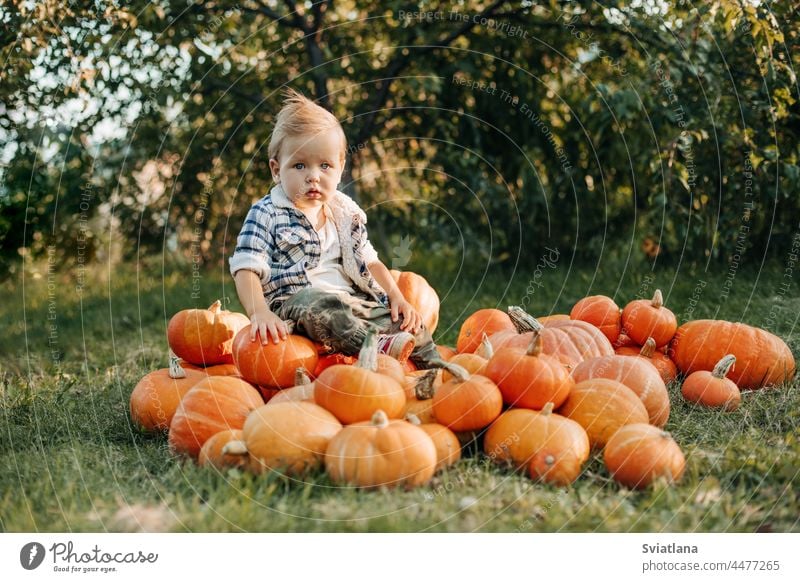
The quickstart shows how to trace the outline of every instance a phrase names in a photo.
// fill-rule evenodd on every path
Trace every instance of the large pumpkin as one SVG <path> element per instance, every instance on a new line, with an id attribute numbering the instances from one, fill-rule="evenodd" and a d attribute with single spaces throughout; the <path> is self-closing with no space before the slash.
<path id="1" fill-rule="evenodd" d="M 670 404 L 669 397 L 665 383 L 658 371 L 650 362 L 643 358 L 638 357 L 614 355 L 591 359 L 581 363 L 572 372 L 572 376 L 576 383 L 595 378 L 605 378 L 620 382 L 625 385 L 638 395 L 648 412 L 650 423 L 656 426 L 663 427 L 668 420 L 670 412 Z"/>
<path id="2" fill-rule="evenodd" d="M 615 480 L 630 488 L 644 488 L 660 477 L 670 483 L 678 481 L 682 476 L 685 466 L 685 458 L 680 448 L 667 432 L 648 424 L 630 424 L 622 427 L 611 436 L 605 448 L 603 456 L 607 468 Z"/>
<path id="3" fill-rule="evenodd" d="M 711 320 L 695 320 L 682 325 L 677 331 L 669 349 L 669 354 L 683 373 L 687 375 L 698 370 L 712 371 L 716 365 L 725 355 L 730 354 L 736 358 L 736 364 L 727 376 L 742 390 L 749 390 L 782 383 L 792 378 L 795 373 L 795 359 L 785 342 L 770 332 L 741 323 Z"/>
<path id="4" fill-rule="evenodd" d="M 409 271 L 402 272 L 392 269 L 390 272 L 403 296 L 415 309 L 420 315 L 426 328 L 432 335 L 438 324 L 439 318 L 440 300 L 434 288 L 428 283 L 424 277 Z"/>
<path id="5" fill-rule="evenodd" d="M 241 429 L 249 413 L 264 403 L 259 393 L 253 386 L 238 378 L 225 376 L 209 376 L 193 387 L 182 399 L 170 424 L 168 441 L 173 452 L 187 455 L 196 458 L 205 441 L 216 433 L 230 429 Z"/>
<path id="6" fill-rule="evenodd" d="M 304 336 L 291 334 L 276 344 L 272 341 L 262 344 L 257 334 L 255 340 L 250 339 L 251 326 L 247 324 L 235 337 L 233 343 L 233 356 L 237 367 L 245 380 L 269 388 L 286 388 L 294 386 L 296 368 L 303 368 L 314 371 L 318 362 L 318 355 L 314 343 Z"/>
<path id="7" fill-rule="evenodd" d="M 437 452 L 433 441 L 421 428 L 403 420 L 390 420 L 383 411 L 377 410 L 370 421 L 356 423 L 345 427 L 330 440 L 325 457 L 325 467 L 332 480 L 338 483 L 346 483 L 365 488 L 404 486 L 408 488 L 427 483 L 433 475 L 437 464 Z"/>
<path id="8" fill-rule="evenodd" d="M 609 297 L 601 295 L 595 295 L 582 298 L 573 307 L 570 313 L 570 318 L 574 320 L 580 320 L 591 324 L 598 328 L 609 340 L 612 344 L 617 341 L 621 330 L 621 310 L 617 304 Z"/>
<path id="9" fill-rule="evenodd" d="M 490 309 L 481 309 L 473 313 L 465 320 L 460 329 L 456 349 L 458 353 L 472 353 L 476 351 L 481 344 L 484 334 L 491 337 L 495 333 L 503 331 L 514 331 L 515 327 L 509 315 L 498 309 L 488 308 Z"/>
<path id="10" fill-rule="evenodd" d="M 167 431 L 174 415 L 182 398 L 189 390 L 206 377 L 202 372 L 190 369 L 185 369 L 178 365 L 177 358 L 171 355 L 168 368 L 157 370 L 146 375 L 138 382 L 130 396 L 130 412 L 132 421 L 144 431 Z"/>
<path id="11" fill-rule="evenodd" d="M 631 389 L 619 382 L 603 378 L 596 378 L 577 383 L 567 399 L 560 409 L 559 413 L 579 423 L 586 431 L 592 446 L 599 449 L 604 447 L 612 435 L 622 426 L 635 423 L 648 423 L 649 419 L 648 413 L 643 403 Z"/>
<path id="12" fill-rule="evenodd" d="M 203 366 L 233 363 L 232 350 L 233 339 L 238 332 L 250 323 L 248 318 L 240 313 L 223 310 L 219 300 L 206 309 L 191 309 L 179 311 L 170 320 L 167 331 L 169 345 L 173 352 L 179 357 L 193 364 Z"/>

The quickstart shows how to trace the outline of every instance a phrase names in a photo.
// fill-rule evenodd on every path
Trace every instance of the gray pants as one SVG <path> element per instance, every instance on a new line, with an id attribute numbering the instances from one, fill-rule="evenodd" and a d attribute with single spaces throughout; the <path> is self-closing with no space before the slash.
<path id="1" fill-rule="evenodd" d="M 399 332 L 402 321 L 401 315 L 396 323 L 391 321 L 391 310 L 380 303 L 359 297 L 334 294 L 308 287 L 303 289 L 288 299 L 278 308 L 277 315 L 283 319 L 291 319 L 297 326 L 297 331 L 324 345 L 331 351 L 352 355 L 358 354 L 369 330 L 373 329 L 377 334 L 390 334 Z M 415 335 L 416 345 L 409 359 L 420 369 L 438 367 L 435 362 L 441 359 L 429 331 L 424 326 Z"/>

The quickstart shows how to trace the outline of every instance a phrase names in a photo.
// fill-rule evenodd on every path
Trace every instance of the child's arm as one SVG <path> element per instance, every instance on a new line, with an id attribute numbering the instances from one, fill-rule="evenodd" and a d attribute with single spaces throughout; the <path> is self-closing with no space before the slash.
<path id="1" fill-rule="evenodd" d="M 403 319 L 400 329 L 415 334 L 419 331 L 422 325 L 422 317 L 405 298 L 399 289 L 391 274 L 384 264 L 380 260 L 376 260 L 369 263 L 367 267 L 377 283 L 386 291 L 390 304 L 392 321 L 396 322 L 401 314 Z"/>
<path id="2" fill-rule="evenodd" d="M 261 283 L 258 275 L 252 271 L 243 269 L 236 272 L 234 277 L 238 296 L 251 322 L 250 338 L 253 342 L 258 331 L 262 344 L 266 344 L 270 336 L 276 344 L 281 340 L 286 339 L 288 331 L 284 322 L 274 313 L 268 307 L 264 298 Z"/>

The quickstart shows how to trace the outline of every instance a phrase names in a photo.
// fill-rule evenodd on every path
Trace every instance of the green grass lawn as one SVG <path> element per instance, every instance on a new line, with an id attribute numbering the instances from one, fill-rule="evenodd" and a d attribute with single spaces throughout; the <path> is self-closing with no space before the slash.
<path id="1" fill-rule="evenodd" d="M 135 383 L 147 372 L 166 365 L 166 324 L 171 313 L 186 307 L 206 306 L 219 297 L 229 297 L 232 308 L 239 309 L 232 282 L 221 268 L 192 274 L 191 266 L 146 265 L 88 269 L 80 279 L 75 271 L 47 273 L 47 265 L 1 285 L 0 320 L 7 322 L 0 343 L 0 531 L 426 531 L 579 532 L 610 531 L 748 532 L 800 530 L 800 380 L 773 390 L 744 394 L 739 411 L 724 414 L 684 404 L 677 386 L 671 386 L 672 414 L 667 427 L 687 456 L 687 470 L 680 485 L 632 493 L 611 481 L 598 454 L 593 455 L 576 484 L 564 490 L 542 485 L 495 467 L 473 450 L 453 468 L 417 490 L 365 492 L 333 485 L 323 473 L 299 482 L 276 475 L 256 477 L 233 470 L 221 474 L 169 456 L 165 437 L 140 434 L 129 424 L 128 397 Z M 768 328 L 786 339 L 797 357 L 800 346 L 795 328 L 800 311 L 797 284 L 784 291 L 783 265 L 775 264 L 757 272 L 741 268 L 732 280 L 726 268 L 714 274 L 667 270 L 654 273 L 635 267 L 575 267 L 562 257 L 555 265 L 513 272 L 466 273 L 455 268 L 422 268 L 443 298 L 437 341 L 453 345 L 463 318 L 477 308 L 524 304 L 535 315 L 566 312 L 580 296 L 601 293 L 614 296 L 619 304 L 661 288 L 680 321 L 707 317 L 726 318 Z"/>

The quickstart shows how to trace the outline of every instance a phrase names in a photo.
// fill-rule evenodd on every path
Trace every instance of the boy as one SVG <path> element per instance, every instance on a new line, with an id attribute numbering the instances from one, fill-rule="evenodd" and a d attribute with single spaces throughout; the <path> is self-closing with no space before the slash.
<path id="1" fill-rule="evenodd" d="M 357 355 L 369 329 L 377 330 L 379 350 L 403 361 L 408 358 L 420 368 L 437 367 L 439 356 L 428 330 L 423 326 L 421 316 L 404 297 L 367 238 L 366 216 L 354 201 L 336 189 L 345 165 L 346 139 L 340 123 L 331 113 L 290 89 L 276 122 L 268 149 L 270 167 L 275 184 L 270 193 L 252 206 L 241 229 L 230 265 L 239 298 L 251 321 L 251 341 L 259 334 L 264 345 L 270 336 L 275 343 L 286 338 L 292 324 L 311 339 L 321 343 L 330 351 Z"/>

